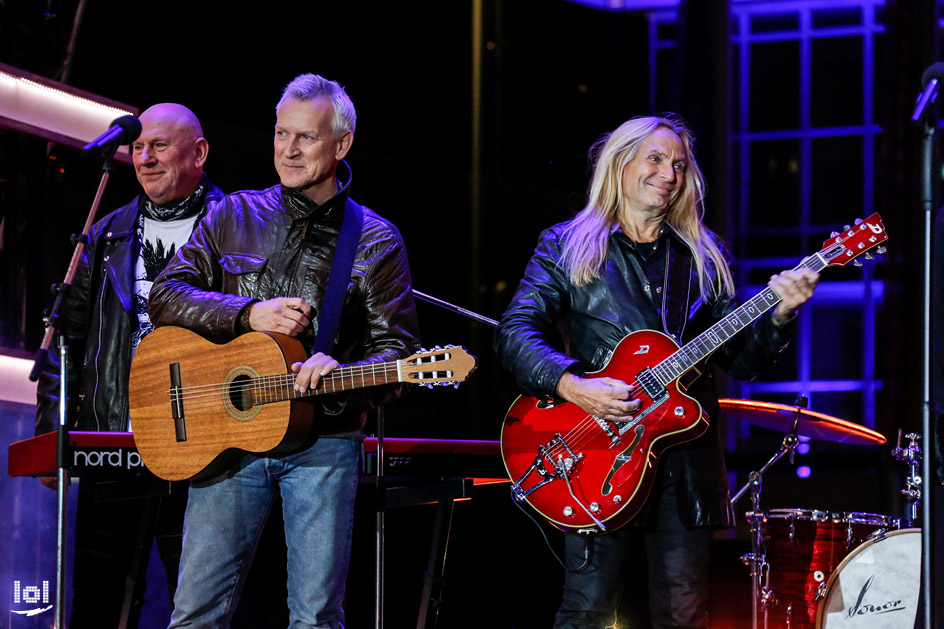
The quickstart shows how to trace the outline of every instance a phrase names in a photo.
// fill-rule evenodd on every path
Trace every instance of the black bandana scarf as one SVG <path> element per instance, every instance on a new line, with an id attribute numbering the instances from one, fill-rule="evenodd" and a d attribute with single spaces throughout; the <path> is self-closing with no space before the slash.
<path id="1" fill-rule="evenodd" d="M 142 213 L 146 218 L 159 221 L 165 221 L 176 220 L 192 216 L 203 209 L 203 201 L 207 191 L 207 186 L 204 178 L 194 193 L 182 200 L 160 205 L 156 204 L 145 196 L 141 207 Z"/>

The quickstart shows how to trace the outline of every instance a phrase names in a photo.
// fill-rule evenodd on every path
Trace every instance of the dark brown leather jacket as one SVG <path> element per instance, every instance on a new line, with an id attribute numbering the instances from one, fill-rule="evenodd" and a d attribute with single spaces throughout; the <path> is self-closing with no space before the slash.
<path id="1" fill-rule="evenodd" d="M 645 329 L 662 331 L 685 343 L 738 307 L 737 300 L 723 296 L 711 304 L 701 300 L 691 250 L 669 227 L 656 254 L 666 256 L 666 271 L 662 287 L 648 288 L 636 269 L 628 238 L 619 231 L 610 236 L 608 259 L 600 278 L 583 287 L 575 287 L 568 279 L 561 261 L 561 236 L 566 223 L 544 230 L 523 278 L 495 334 L 495 348 L 505 367 L 514 373 L 523 392 L 534 397 L 555 396 L 557 382 L 567 369 L 579 375 L 604 368 L 618 342 L 630 333 Z M 677 493 L 682 522 L 688 526 L 732 526 L 734 522 L 717 422 L 712 421 L 710 429 L 699 439 L 670 448 L 661 459 L 662 471 L 668 471 L 680 489 Z M 752 379 L 786 348 L 793 324 L 777 328 L 767 315 L 720 347 L 709 360 L 738 379 Z M 687 392 L 699 401 L 712 420 L 721 413 L 710 368 Z M 648 516 L 645 509 L 634 520 L 644 522 Z M 555 339 L 562 339 L 563 346 L 553 344 Z M 650 299 L 648 292 L 654 292 L 659 298 Z"/>
<path id="2" fill-rule="evenodd" d="M 244 191 L 231 194 L 215 205 L 155 282 L 150 293 L 149 314 L 155 326 L 174 325 L 185 327 L 216 343 L 229 342 L 242 331 L 237 323 L 241 312 L 249 303 L 279 297 L 300 297 L 313 306 L 312 323 L 298 338 L 310 353 L 346 203 L 355 203 L 348 198 L 350 172 L 342 161 L 338 174 L 348 181 L 335 197 L 319 207 L 296 190 L 277 186 L 261 191 Z M 406 249 L 396 226 L 364 207 L 364 221 L 332 357 L 344 365 L 392 361 L 407 357 L 419 347 L 419 336 Z M 362 430 L 366 411 L 398 394 L 401 387 L 378 387 L 347 394 L 321 397 L 327 416 L 317 424 L 321 435 Z"/>

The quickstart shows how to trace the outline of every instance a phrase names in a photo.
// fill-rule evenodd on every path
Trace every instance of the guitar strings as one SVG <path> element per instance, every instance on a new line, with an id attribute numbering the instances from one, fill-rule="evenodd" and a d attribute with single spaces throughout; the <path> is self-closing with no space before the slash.
<path id="1" fill-rule="evenodd" d="M 373 384 L 384 384 L 397 380 L 398 369 L 395 363 L 376 363 L 372 369 L 369 365 L 353 366 L 345 369 L 344 373 L 330 373 L 324 376 L 316 389 L 300 392 L 294 389 L 295 373 L 264 376 L 248 379 L 244 382 L 217 383 L 184 388 L 177 390 L 167 390 L 172 402 L 183 401 L 186 410 L 196 410 L 217 405 L 220 396 L 240 395 L 248 390 L 253 392 L 253 405 L 270 402 L 285 401 L 290 399 L 358 388 L 355 379 L 359 378 L 361 386 L 372 386 L 364 384 L 373 378 Z M 350 386 L 346 384 L 344 380 L 351 380 Z"/>
<path id="2" fill-rule="evenodd" d="M 568 449 L 575 452 L 597 438 L 609 438 L 603 430 L 597 423 L 597 418 L 589 413 L 562 437 L 565 443 L 555 445 L 549 449 L 548 454 L 552 460 L 556 455 L 568 453 Z M 628 384 L 636 384 L 637 388 L 631 396 L 629 402 L 644 398 L 645 394 L 636 379 Z M 615 444 L 611 441 L 608 448 L 612 448 Z M 609 423 L 617 423 L 606 420 L 600 419 Z"/>
<path id="3" fill-rule="evenodd" d="M 449 373 L 448 361 L 417 364 L 410 362 L 393 361 L 385 363 L 375 363 L 343 367 L 324 376 L 316 389 L 301 392 L 293 389 L 296 374 L 292 373 L 253 377 L 240 381 L 191 386 L 168 390 L 172 402 L 184 401 L 186 409 L 197 410 L 210 406 L 216 406 L 220 395 L 237 396 L 248 391 L 253 392 L 253 405 L 275 402 L 321 394 L 386 384 L 399 381 L 401 365 L 408 368 L 423 367 L 426 373 Z M 454 378 L 433 377 L 421 379 L 417 382 L 437 382 Z"/>

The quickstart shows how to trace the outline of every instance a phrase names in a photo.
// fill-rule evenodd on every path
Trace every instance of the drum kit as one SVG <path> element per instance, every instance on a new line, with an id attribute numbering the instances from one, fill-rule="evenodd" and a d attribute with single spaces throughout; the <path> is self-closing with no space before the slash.
<path id="1" fill-rule="evenodd" d="M 886 437 L 865 427 L 806 409 L 805 399 L 799 398 L 795 406 L 755 401 L 727 399 L 719 401 L 728 417 L 785 433 L 780 449 L 761 469 L 750 473 L 748 481 L 732 499 L 732 505 L 749 491 L 752 509 L 745 514 L 751 530 L 752 549 L 742 560 L 752 573 L 752 628 L 778 628 L 855 629 L 862 628 L 913 629 L 918 608 L 921 576 L 921 530 L 909 526 L 916 520 L 921 497 L 919 468 L 921 457 L 917 434 L 907 434 L 908 446 L 901 447 L 901 433 L 891 455 L 911 469 L 903 493 L 908 503 L 906 518 L 859 512 L 835 512 L 804 509 L 762 509 L 760 503 L 763 474 L 787 453 L 791 456 L 803 437 L 848 444 L 883 445 Z"/>

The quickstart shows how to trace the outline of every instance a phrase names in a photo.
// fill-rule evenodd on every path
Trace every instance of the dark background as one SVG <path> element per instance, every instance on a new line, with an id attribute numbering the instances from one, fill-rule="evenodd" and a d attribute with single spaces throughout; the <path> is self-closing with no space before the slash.
<path id="1" fill-rule="evenodd" d="M 11 0 L 0 5 L 0 61 L 142 109 L 163 101 L 184 103 L 200 117 L 211 148 L 206 172 L 225 192 L 275 185 L 271 140 L 274 108 L 283 86 L 299 73 L 316 72 L 344 84 L 358 111 L 358 128 L 348 161 L 354 171 L 353 197 L 397 224 L 407 242 L 415 288 L 497 320 L 509 300 L 541 228 L 565 219 L 582 206 L 589 168 L 587 150 L 591 143 L 629 117 L 649 113 L 648 25 L 644 12 L 608 12 L 558 0 L 485 0 L 482 4 L 482 46 L 474 49 L 475 3 L 418 1 L 405 3 L 270 2 L 266 3 L 176 2 L 146 3 L 99 0 L 86 6 L 67 77 L 62 68 L 78 2 Z M 894 441 L 896 428 L 920 428 L 919 341 L 906 331 L 920 328 L 921 219 L 917 203 L 917 133 L 907 122 L 923 69 L 935 58 L 935 2 L 890 2 L 886 10 L 888 35 L 879 54 L 880 162 L 875 197 L 896 244 L 883 263 L 887 281 L 879 350 L 885 388 L 877 429 Z M 3 218 L 0 289 L 0 346 L 33 353 L 42 338 L 41 311 L 52 302 L 46 287 L 62 277 L 72 251 L 67 235 L 80 230 L 99 179 L 99 164 L 82 160 L 76 150 L 0 129 L 0 210 Z M 561 574 L 536 530 L 506 499 L 507 485 L 478 488 L 473 501 L 457 504 L 440 626 L 548 626 L 559 597 Z M 726 237 L 737 220 L 730 191 L 738 170 L 730 155 L 731 77 L 715 70 L 727 63 L 722 2 L 689 2 L 677 33 L 679 52 L 673 69 L 656 76 L 659 109 L 681 112 L 700 139 L 698 156 L 710 181 L 706 223 Z M 462 344 L 479 357 L 479 371 L 459 389 L 416 390 L 387 409 L 387 436 L 494 440 L 517 388 L 491 353 L 491 328 L 420 301 L 418 307 L 424 344 Z M 790 488 L 794 475 L 785 467 L 769 476 L 774 504 L 897 512 L 901 471 L 883 450 L 865 450 L 871 471 L 886 479 L 879 495 L 865 496 L 874 487 L 849 478 L 864 450 L 845 451 L 818 459 L 825 472 L 818 490 L 829 493 L 835 504 L 812 504 Z M 430 506 L 391 511 L 388 518 L 388 626 L 408 626 L 417 606 L 432 513 Z M 743 529 L 717 540 L 711 609 L 718 626 L 742 626 L 750 605 L 747 571 L 737 559 L 748 547 Z M 372 518 L 368 496 L 361 508 L 348 601 L 352 627 L 369 626 L 373 602 Z M 125 203 L 139 190 L 130 166 L 119 166 L 109 185 L 99 216 Z M 729 454 L 734 488 L 772 452 L 765 448 Z M 759 75 L 782 76 L 776 56 L 755 64 Z M 758 107 L 777 121 L 779 95 L 772 92 Z M 473 54 L 481 54 L 481 83 L 473 85 Z M 750 243 L 734 243 L 736 251 L 747 251 Z M 773 180 L 767 195 L 780 195 Z M 801 80 L 787 71 L 783 82 Z M 472 103 L 478 87 L 481 107 Z"/>

